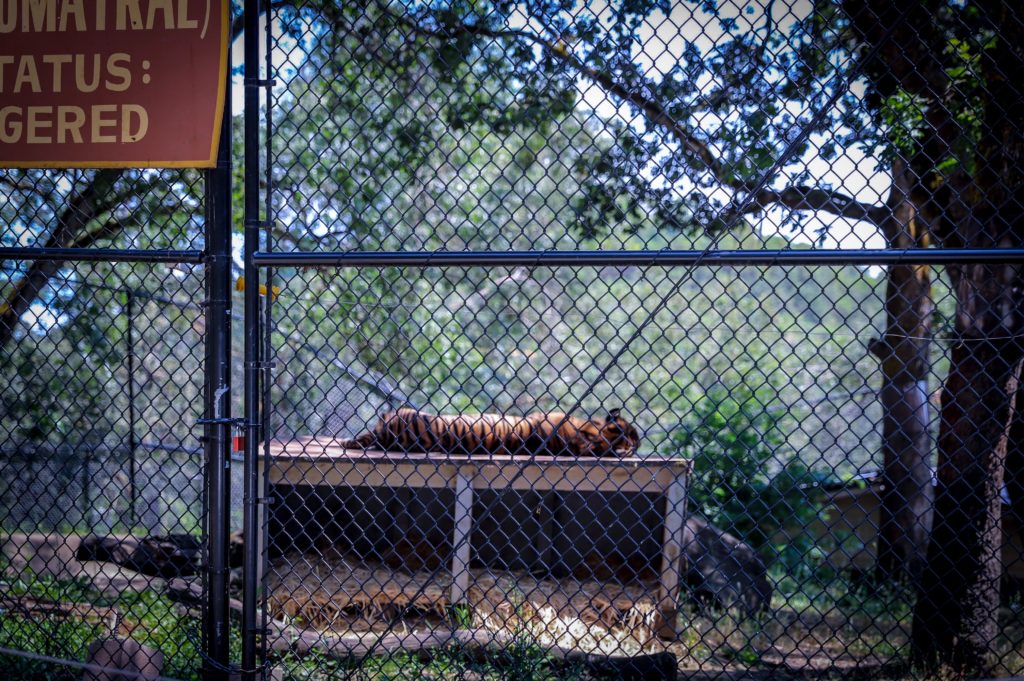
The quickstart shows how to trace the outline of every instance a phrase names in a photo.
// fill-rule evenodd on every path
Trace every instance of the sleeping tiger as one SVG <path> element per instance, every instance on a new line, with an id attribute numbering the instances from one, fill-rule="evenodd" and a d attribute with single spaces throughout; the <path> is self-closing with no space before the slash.
<path id="1" fill-rule="evenodd" d="M 612 410 L 605 419 L 586 420 L 559 413 L 533 413 L 524 417 L 495 414 L 432 415 L 410 408 L 404 408 L 382 414 L 373 430 L 340 443 L 344 448 L 391 450 L 407 452 L 440 452 L 450 454 L 506 454 L 593 457 L 627 456 L 635 453 L 640 439 L 638 432 L 630 423 L 621 417 L 618 409 Z"/>

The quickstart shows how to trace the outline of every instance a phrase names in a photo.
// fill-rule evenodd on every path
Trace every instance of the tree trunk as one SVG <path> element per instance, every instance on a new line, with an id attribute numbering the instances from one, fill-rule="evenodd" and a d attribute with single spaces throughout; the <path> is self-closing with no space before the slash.
<path id="1" fill-rule="evenodd" d="M 939 440 L 939 462 L 932 539 L 914 613 L 913 642 L 915 659 L 930 669 L 944 663 L 973 675 L 985 675 L 998 630 L 999 585 L 1002 572 L 1001 490 L 1008 438 L 1008 426 L 1013 415 L 1021 352 L 1014 342 L 970 339 L 953 347 L 952 362 L 942 399 L 942 422 Z"/>
<path id="2" fill-rule="evenodd" d="M 855 45 L 879 51 L 865 66 L 868 86 L 867 104 L 879 112 L 890 97 L 911 95 L 922 100 L 923 123 L 911 162 L 917 182 L 910 191 L 924 226 L 946 248 L 1020 247 L 1024 242 L 1020 206 L 1024 204 L 1024 123 L 1021 73 L 1024 32 L 1015 3 L 1004 0 L 979 0 L 966 6 L 939 2 L 895 3 L 878 0 L 843 0 Z M 1001 562 L 1000 492 L 1007 452 L 1008 426 L 1013 415 L 1021 349 L 1016 341 L 1022 322 L 1022 278 L 1016 268 L 997 265 L 960 265 L 946 267 L 957 300 L 956 337 L 942 399 L 933 526 L 926 565 L 917 588 L 912 637 L 914 659 L 930 668 L 946 662 L 971 675 L 985 672 L 998 632 L 998 591 Z M 955 39 L 973 46 L 972 83 L 953 82 L 949 47 Z M 973 129 L 963 123 L 965 114 L 979 124 Z"/>
<path id="3" fill-rule="evenodd" d="M 109 207 L 109 194 L 114 183 L 121 176 L 122 170 L 108 169 L 97 171 L 91 182 L 80 192 L 69 199 L 67 206 L 58 219 L 58 224 L 43 246 L 50 248 L 64 248 L 76 243 L 88 225 Z M 0 351 L 4 350 L 12 338 L 19 319 L 35 301 L 48 282 L 63 265 L 63 261 L 50 260 L 33 262 L 26 273 L 15 285 L 5 301 L 0 304 Z"/>
<path id="4" fill-rule="evenodd" d="M 1016 421 L 1016 399 L 1024 347 L 1021 327 L 1024 322 L 1024 273 L 1018 265 L 974 265 L 949 266 L 947 270 L 957 298 L 956 329 L 958 338 L 952 350 L 950 373 L 943 395 L 934 527 L 927 565 L 917 597 L 912 638 L 916 660 L 931 668 L 943 662 L 969 675 L 989 675 L 996 656 L 1000 582 L 1003 571 L 1002 492 L 1012 422 Z M 1004 0 L 983 3 L 986 22 L 999 39 L 979 57 L 988 97 L 984 107 L 983 134 L 976 148 L 978 175 L 956 187 L 947 208 L 945 242 L 952 246 L 1020 248 L 1024 243 L 1020 206 L 1024 200 L 1024 85 L 1017 76 L 1024 68 L 1024 28 L 1017 19 L 1017 6 Z"/>
<path id="5" fill-rule="evenodd" d="M 868 348 L 880 359 L 883 378 L 880 394 L 883 418 L 882 444 L 883 460 L 883 484 L 880 502 L 876 578 L 880 582 L 904 578 L 916 583 L 925 562 L 931 524 L 933 496 L 930 456 L 928 385 L 930 336 L 934 306 L 931 295 L 930 269 L 925 265 L 893 265 L 888 270 L 886 301 L 886 333 L 883 340 L 874 340 Z M 910 202 L 911 172 L 901 160 L 893 164 L 894 185 L 888 203 L 891 213 L 882 225 L 888 247 L 898 249 L 929 246 L 927 236 L 917 223 L 915 209 Z"/>

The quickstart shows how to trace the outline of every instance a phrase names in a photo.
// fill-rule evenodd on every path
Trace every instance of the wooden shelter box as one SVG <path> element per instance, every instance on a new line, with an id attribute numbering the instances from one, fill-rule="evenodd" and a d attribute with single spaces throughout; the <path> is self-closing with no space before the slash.
<path id="1" fill-rule="evenodd" d="M 451 603 L 464 602 L 469 584 L 469 567 L 515 572 L 526 571 L 533 575 L 647 584 L 656 588 L 659 611 L 675 611 L 679 592 L 688 460 L 656 458 L 584 459 L 569 457 L 474 457 L 347 450 L 328 439 L 306 438 L 272 442 L 265 472 L 273 502 L 268 508 L 270 555 L 334 548 L 360 559 L 410 571 L 444 568 L 452 571 Z"/>

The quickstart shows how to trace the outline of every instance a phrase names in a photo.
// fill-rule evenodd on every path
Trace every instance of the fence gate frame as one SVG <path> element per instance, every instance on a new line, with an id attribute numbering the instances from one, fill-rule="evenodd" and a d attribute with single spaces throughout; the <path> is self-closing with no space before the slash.
<path id="1" fill-rule="evenodd" d="M 231 96 L 225 98 L 217 166 L 207 172 L 207 231 L 204 260 L 206 279 L 206 310 L 207 328 L 204 363 L 204 418 L 199 422 L 203 425 L 204 475 L 207 515 L 204 520 L 207 531 L 206 598 L 203 626 L 203 676 L 210 679 L 223 678 L 230 667 L 229 572 L 229 545 L 231 506 L 230 456 L 232 440 L 232 429 L 236 422 L 231 413 L 231 358 L 232 180 L 232 117 Z M 229 49 L 226 65 L 229 85 L 232 67 Z"/>
<path id="2" fill-rule="evenodd" d="M 454 268 L 532 266 L 565 267 L 631 266 L 685 268 L 739 266 L 871 266 L 981 264 L 1024 264 L 1024 248 L 792 249 L 716 249 L 713 244 L 705 249 L 470 251 L 368 251 L 278 252 L 271 249 L 273 155 L 271 149 L 274 72 L 271 55 L 275 45 L 272 33 L 273 3 L 269 0 L 244 0 L 244 213 L 244 353 L 243 418 L 209 422 L 211 440 L 225 436 L 229 423 L 244 429 L 243 512 L 244 554 L 243 570 L 240 674 L 243 681 L 267 678 L 267 649 L 263 635 L 267 615 L 265 590 L 267 526 L 264 511 L 269 502 L 267 482 L 260 469 L 260 455 L 270 464 L 269 440 L 263 436 L 272 411 L 268 372 L 274 369 L 270 341 L 274 268 L 310 267 L 397 268 L 447 267 Z M 211 536 L 211 558 L 226 551 L 228 529 L 211 504 L 210 524 Z M 210 641 L 217 641 L 216 628 L 227 621 L 226 604 L 210 595 Z M 222 490 L 224 479 L 211 465 L 210 489 Z M 207 441 L 208 452 L 224 456 L 226 441 Z M 210 590 L 226 581 L 211 565 Z M 222 141 L 229 139 L 230 126 L 226 125 Z M 261 237 L 269 250 L 260 250 Z M 811 124 L 802 133 L 810 134 Z"/>

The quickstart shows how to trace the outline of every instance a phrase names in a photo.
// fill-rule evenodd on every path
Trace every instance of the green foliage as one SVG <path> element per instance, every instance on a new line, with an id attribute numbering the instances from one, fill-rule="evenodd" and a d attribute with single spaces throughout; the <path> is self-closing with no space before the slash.
<path id="1" fill-rule="evenodd" d="M 124 446 L 128 427 L 128 315 L 126 290 L 149 292 L 163 300 L 200 301 L 202 281 L 199 277 L 175 278 L 164 265 L 149 267 L 127 264 L 78 264 L 73 271 L 61 272 L 51 280 L 10 344 L 0 350 L 5 361 L 0 363 L 0 432 L 8 433 L 8 448 L 28 443 L 60 447 Z M 202 374 L 197 371 L 201 358 L 201 327 L 195 323 L 203 315 L 198 306 L 188 309 L 140 295 L 133 301 L 132 320 L 136 422 L 136 436 L 154 441 L 187 442 L 193 432 L 190 418 L 201 410 Z M 20 272 L 9 279 L 16 282 Z"/>
<path id="2" fill-rule="evenodd" d="M 345 662 L 316 652 L 303 656 L 288 653 L 274 660 L 274 666 L 282 671 L 284 681 L 324 681 L 345 679 L 355 681 L 417 681 L 421 679 L 477 679 L 481 681 L 577 681 L 584 678 L 579 665 L 553 665 L 551 656 L 527 635 L 519 635 L 498 651 L 478 657 L 475 650 L 470 656 L 455 643 L 434 653 L 429 661 L 424 661 L 411 654 L 399 652 L 386 656 L 367 658 L 359 661 Z"/>
<path id="3" fill-rule="evenodd" d="M 81 621 L 43 618 L 28 619 L 17 615 L 5 615 L 0 620 L 0 646 L 62 659 L 85 660 L 89 643 L 104 635 L 105 626 Z M 25 681 L 69 681 L 82 678 L 80 670 L 49 662 L 12 655 L 0 654 L 0 674 L 7 679 L 17 679 Z"/>
<path id="4" fill-rule="evenodd" d="M 533 642 L 516 639 L 500 652 L 472 662 L 467 661 L 467 656 L 454 645 L 436 652 L 429 661 L 424 662 L 417 657 L 406 653 L 397 653 L 383 657 L 376 657 L 349 664 L 317 653 L 302 657 L 288 654 L 274 661 L 275 667 L 281 670 L 285 681 L 332 681 L 344 679 L 354 681 L 418 681 L 422 679 L 452 680 L 473 679 L 481 681 L 576 681 L 583 678 L 579 668 L 573 667 L 556 669 L 552 666 L 550 657 Z"/>
<path id="5" fill-rule="evenodd" d="M 925 117 L 928 105 L 928 98 L 917 96 L 900 89 L 886 98 L 880 111 L 880 116 L 886 128 L 891 145 L 890 158 L 901 156 L 912 156 L 918 151 L 919 143 L 925 132 Z"/>
<path id="6" fill-rule="evenodd" d="M 87 603 L 103 607 L 113 607 L 120 613 L 123 626 L 130 627 L 133 640 L 164 652 L 164 675 L 184 681 L 199 681 L 201 662 L 197 649 L 199 626 L 198 613 L 189 613 L 162 594 L 149 590 L 138 593 L 126 592 L 114 598 L 104 596 L 93 589 L 88 578 L 61 580 L 23 570 L 8 586 L 9 594 L 16 596 L 30 596 L 53 603 Z M 111 635 L 108 622 L 88 622 L 76 617 L 58 617 L 6 613 L 0 620 L 0 646 L 65 659 L 84 661 L 90 644 L 94 641 Z M 20 660 L 14 656 L 0 659 L 0 669 L 9 664 L 39 678 L 64 678 L 65 670 L 46 663 Z M 232 639 L 236 655 L 241 641 L 235 635 Z"/>
<path id="7" fill-rule="evenodd" d="M 473 623 L 472 610 L 468 605 L 462 604 L 450 605 L 448 609 L 450 622 L 453 629 L 466 629 L 471 627 Z"/>
<path id="8" fill-rule="evenodd" d="M 583 672 L 575 665 L 553 665 L 551 657 L 522 626 L 514 632 L 511 643 L 484 658 L 469 662 L 464 652 L 454 645 L 439 652 L 427 663 L 405 652 L 348 663 L 315 652 L 302 657 L 289 653 L 273 659 L 273 664 L 282 671 L 286 681 L 326 681 L 330 679 L 371 679 L 378 681 L 424 679 L 462 679 L 470 676 L 486 681 L 576 681 Z M 122 626 L 131 628 L 131 639 L 164 652 L 163 676 L 184 681 L 200 681 L 201 661 L 197 647 L 199 640 L 199 613 L 189 612 L 157 591 L 125 592 L 114 598 L 104 596 L 93 589 L 88 578 L 61 580 L 24 570 L 5 587 L 12 596 L 29 595 L 41 600 L 58 603 L 89 603 L 100 607 L 113 606 L 121 615 Z M 84 661 L 91 642 L 111 635 L 106 622 L 83 622 L 75 617 L 62 618 L 6 613 L 0 619 L 0 646 L 62 659 Z M 80 678 L 80 671 L 71 667 L 0 654 L 0 673 L 4 677 L 40 681 L 69 681 Z M 237 629 L 231 636 L 231 659 L 239 659 L 241 638 Z M 470 613 L 463 612 L 455 614 L 465 624 L 469 623 Z"/>
<path id="9" fill-rule="evenodd" d="M 0 415 L 9 417 L 15 436 L 37 442 L 56 437 L 64 439 L 86 436 L 102 418 L 107 405 L 105 386 L 112 378 L 112 367 L 117 367 L 121 359 L 116 343 L 121 338 L 118 330 L 96 322 L 108 317 L 108 310 L 115 308 L 108 294 L 79 296 L 70 291 L 62 291 L 53 297 L 48 308 L 52 321 L 44 315 L 42 324 L 61 325 L 63 361 L 53 364 L 53 371 L 43 371 L 48 359 L 40 346 L 30 341 L 36 340 L 30 336 L 28 342 L 18 343 L 11 353 L 11 367 L 15 375 L 0 393 Z"/>
<path id="10" fill-rule="evenodd" d="M 670 449 L 692 459 L 693 467 L 689 490 L 689 499 L 693 509 L 713 524 L 739 537 L 763 553 L 772 553 L 777 533 L 787 523 L 806 524 L 816 516 L 819 508 L 812 492 L 817 477 L 788 449 L 775 396 L 778 389 L 770 385 L 752 386 L 742 381 L 728 385 L 716 386 L 693 402 L 689 417 L 673 435 Z"/>
<path id="11" fill-rule="evenodd" d="M 996 46 L 996 38 L 991 31 L 986 30 L 968 39 L 950 36 L 944 55 L 947 61 L 945 72 L 950 81 L 951 91 L 956 93 L 961 101 L 952 109 L 953 117 L 959 126 L 960 134 L 953 139 L 947 154 L 936 163 L 935 170 L 944 181 L 955 172 L 962 171 L 972 175 L 976 173 L 978 162 L 976 152 L 982 138 L 982 127 L 986 103 L 986 81 L 982 74 L 982 55 Z"/>
<path id="12" fill-rule="evenodd" d="M 163 651 L 165 656 L 164 675 L 185 681 L 198 680 L 201 663 L 197 646 L 199 642 L 199 618 L 187 614 L 165 596 L 151 591 L 145 591 L 137 594 L 125 593 L 112 604 L 124 609 L 125 618 L 137 623 L 137 628 L 133 630 L 132 637 L 140 643 Z M 233 653 L 237 655 L 240 642 L 235 635 L 232 641 L 237 645 Z"/>
<path id="13" fill-rule="evenodd" d="M 277 122 L 283 156 L 296 162 L 281 179 L 285 188 L 307 172 L 311 184 L 296 193 L 294 210 L 332 198 L 349 243 L 388 224 L 380 219 L 397 195 L 393 189 L 410 178 L 425 178 L 447 135 L 553 134 L 565 119 L 595 105 L 591 97 L 579 100 L 579 91 L 595 88 L 631 115 L 603 114 L 601 140 L 571 164 L 581 189 L 569 198 L 575 214 L 564 224 L 590 239 L 618 228 L 628 234 L 646 217 L 663 229 L 694 234 L 717 225 L 727 206 L 776 166 L 783 149 L 794 149 L 776 178 L 825 185 L 811 168 L 816 157 L 831 160 L 850 150 L 887 163 L 898 154 L 920 155 L 923 134 L 933 135 L 923 117 L 942 108 L 963 128 L 949 155 L 926 161 L 945 174 L 957 169 L 974 172 L 980 121 L 991 84 L 983 74 L 981 57 L 996 41 L 984 11 L 971 1 L 908 8 L 908 24 L 928 20 L 928 41 L 938 46 L 928 87 L 903 87 L 881 60 L 865 64 L 863 77 L 847 79 L 865 57 L 863 17 L 838 0 L 795 6 L 783 22 L 771 12 L 775 4 L 743 6 L 717 2 L 621 2 L 612 13 L 584 3 L 447 0 L 443 2 L 371 3 L 306 2 L 280 10 L 289 35 L 308 50 L 290 64 L 298 74 L 289 91 L 308 120 Z M 697 35 L 665 37 L 655 28 L 676 16 L 689 15 Z M 813 120 L 826 139 L 793 135 Z M 317 160 L 335 150 L 350 161 L 330 166 Z M 667 44 L 678 43 L 659 55 L 649 27 Z M 898 13 L 877 20 L 892 22 Z"/>

